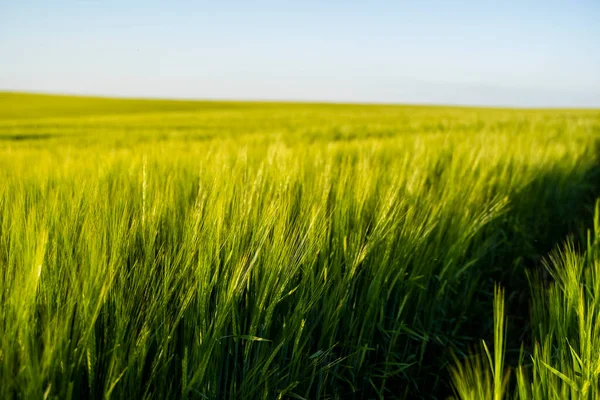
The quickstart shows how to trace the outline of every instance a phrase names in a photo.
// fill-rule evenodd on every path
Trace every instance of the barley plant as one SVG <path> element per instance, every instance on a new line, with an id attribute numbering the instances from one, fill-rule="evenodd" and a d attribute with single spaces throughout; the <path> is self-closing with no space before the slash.
<path id="1" fill-rule="evenodd" d="M 600 222 L 592 207 L 600 189 L 600 110 L 524 110 L 358 105 L 122 100 L 11 94 L 0 94 L 0 399 L 305 399 L 516 398 L 531 399 L 598 398 L 600 365 Z"/>
<path id="2" fill-rule="evenodd" d="M 456 393 L 460 399 L 573 399 L 600 399 L 600 199 L 596 204 L 593 230 L 588 232 L 585 250 L 579 252 L 570 238 L 563 247 L 553 252 L 544 264 L 553 278 L 552 282 L 546 285 L 537 273 L 531 279 L 531 334 L 534 340 L 532 352 L 527 357 L 522 353 L 516 373 L 515 395 L 509 396 L 505 391 L 511 370 L 503 370 L 503 359 L 506 349 L 503 345 L 505 333 L 503 326 L 504 313 L 502 291 L 495 292 L 494 313 L 494 360 L 484 342 L 484 352 L 478 353 L 463 361 L 455 359 L 455 365 L 450 368 Z M 484 359 L 483 353 L 489 357 Z"/>

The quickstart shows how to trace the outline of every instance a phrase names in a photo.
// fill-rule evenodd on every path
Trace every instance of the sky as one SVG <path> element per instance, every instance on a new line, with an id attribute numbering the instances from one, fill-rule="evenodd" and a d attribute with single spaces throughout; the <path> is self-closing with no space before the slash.
<path id="1" fill-rule="evenodd" d="M 419 1 L 337 0 L 248 1 L 232 0 L 197 1 L 107 0 L 84 1 L 62 0 L 0 0 L 0 90 L 138 97 L 173 98 L 443 104 L 530 107 L 600 107 L 600 0 Z"/>

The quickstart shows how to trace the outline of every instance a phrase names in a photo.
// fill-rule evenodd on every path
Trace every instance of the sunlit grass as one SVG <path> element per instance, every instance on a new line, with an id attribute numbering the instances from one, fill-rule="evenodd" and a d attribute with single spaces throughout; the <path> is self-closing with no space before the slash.
<path id="1" fill-rule="evenodd" d="M 496 333 L 494 348 L 468 369 L 481 372 L 482 386 L 498 399 L 507 391 L 503 370 L 510 366 L 502 351 L 520 350 L 521 340 L 510 337 L 519 329 L 509 321 L 515 308 L 510 294 L 529 290 L 525 270 L 535 268 L 538 258 L 579 225 L 597 186 L 599 111 L 531 111 L 382 106 L 241 103 L 145 102 L 4 95 L 0 101 L 10 105 L 0 116 L 0 398 L 30 398 L 408 398 L 451 395 L 449 367 L 469 354 L 469 348 Z M 569 258 L 552 257 L 554 287 L 533 286 L 531 325 L 537 343 L 518 370 L 519 387 L 534 397 L 551 392 L 550 379 L 561 391 L 572 390 L 558 372 L 589 394 L 594 392 L 597 312 L 595 272 L 585 272 L 596 250 L 589 250 L 580 264 L 577 250 L 568 246 Z M 574 350 L 558 358 L 548 349 L 566 341 Z M 502 292 L 494 292 L 495 281 L 507 291 L 507 309 L 501 312 Z M 530 317 L 527 304 L 519 313 Z"/>
<path id="2" fill-rule="evenodd" d="M 533 352 L 525 357 L 523 353 L 516 374 L 516 385 L 514 395 L 507 395 L 505 389 L 511 372 L 506 369 L 504 380 L 497 380 L 503 370 L 504 344 L 505 331 L 501 328 L 504 315 L 502 292 L 497 292 L 494 307 L 494 357 L 493 361 L 485 342 L 483 351 L 464 361 L 455 360 L 455 365 L 451 369 L 454 387 L 460 399 L 596 399 L 600 397 L 600 313 L 598 308 L 600 299 L 600 201 L 597 201 L 593 229 L 587 233 L 587 247 L 581 252 L 577 250 L 571 240 L 558 250 L 552 253 L 546 267 L 555 280 L 551 283 L 545 284 L 538 275 L 532 276 L 531 299 L 531 317 Z"/>

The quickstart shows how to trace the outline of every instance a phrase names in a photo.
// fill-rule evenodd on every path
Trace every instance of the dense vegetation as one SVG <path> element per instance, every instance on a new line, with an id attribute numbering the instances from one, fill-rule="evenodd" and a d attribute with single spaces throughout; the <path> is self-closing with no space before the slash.
<path id="1" fill-rule="evenodd" d="M 0 94 L 0 398 L 133 398 L 330 399 L 411 398 L 596 398 L 600 397 L 600 223 L 593 207 L 600 188 L 600 110 L 502 110 L 396 106 L 123 100 Z"/>

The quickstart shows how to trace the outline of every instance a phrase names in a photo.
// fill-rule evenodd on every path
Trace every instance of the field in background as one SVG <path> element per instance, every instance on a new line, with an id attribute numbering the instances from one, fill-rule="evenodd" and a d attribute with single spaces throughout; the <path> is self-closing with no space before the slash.
<path id="1" fill-rule="evenodd" d="M 599 398 L 600 390 L 600 222 L 593 228 L 595 198 L 600 195 L 600 110 L 516 110 L 402 106 L 119 100 L 0 93 L 0 398 L 168 398 L 295 399 L 446 398 Z M 502 379 L 511 366 L 506 386 Z"/>

